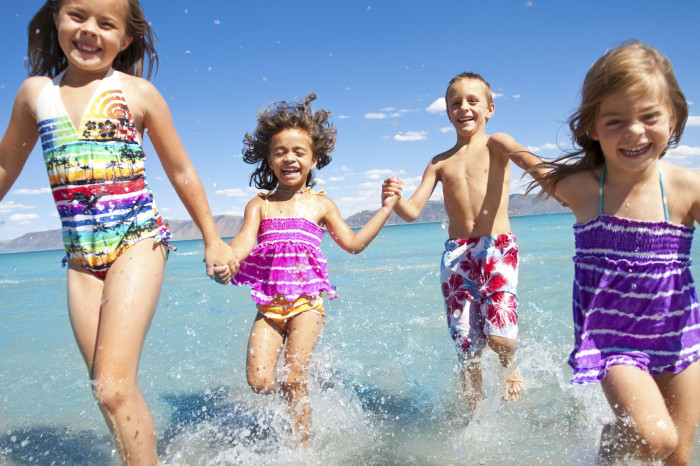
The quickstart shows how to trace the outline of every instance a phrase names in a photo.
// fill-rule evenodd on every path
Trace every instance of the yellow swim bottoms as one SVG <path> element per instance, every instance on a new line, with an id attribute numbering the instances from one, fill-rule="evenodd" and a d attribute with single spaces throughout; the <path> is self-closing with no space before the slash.
<path id="1" fill-rule="evenodd" d="M 325 317 L 323 305 L 323 299 L 321 295 L 313 297 L 307 296 L 300 296 L 296 301 L 292 302 L 286 301 L 283 297 L 279 296 L 269 303 L 265 305 L 259 304 L 257 306 L 258 312 L 270 319 L 283 326 L 288 319 L 303 312 L 310 311 L 319 315 Z"/>

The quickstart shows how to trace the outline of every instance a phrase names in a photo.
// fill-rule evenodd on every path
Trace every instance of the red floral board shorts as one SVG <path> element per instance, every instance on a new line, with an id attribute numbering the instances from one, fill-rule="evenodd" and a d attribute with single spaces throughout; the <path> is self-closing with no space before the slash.
<path id="1" fill-rule="evenodd" d="M 506 233 L 495 236 L 487 236 L 476 238 L 446 240 L 441 266 L 441 282 L 449 331 L 461 358 L 469 358 L 486 347 L 486 335 L 498 336 L 510 339 L 517 339 L 517 309 L 519 302 L 517 295 L 518 267 L 519 253 L 514 233 Z"/>

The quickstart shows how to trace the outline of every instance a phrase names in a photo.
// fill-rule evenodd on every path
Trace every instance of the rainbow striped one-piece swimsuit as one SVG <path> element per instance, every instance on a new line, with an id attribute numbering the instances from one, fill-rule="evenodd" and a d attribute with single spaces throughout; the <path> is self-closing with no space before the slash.
<path id="1" fill-rule="evenodd" d="M 67 113 L 59 91 L 64 72 L 55 77 L 39 94 L 36 112 L 44 159 L 52 192 L 62 224 L 63 243 L 69 259 L 103 278 L 111 265 L 124 250 L 143 239 L 152 237 L 166 244 L 171 235 L 156 208 L 152 194 L 146 182 L 144 166 L 145 156 L 121 87 L 119 74 L 111 69 L 101 81 L 82 117 L 79 128 L 75 128 Z"/>

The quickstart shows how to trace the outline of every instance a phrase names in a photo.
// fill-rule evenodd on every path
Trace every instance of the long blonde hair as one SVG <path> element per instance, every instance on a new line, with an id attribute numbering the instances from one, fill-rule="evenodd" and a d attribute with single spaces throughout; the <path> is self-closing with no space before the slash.
<path id="1" fill-rule="evenodd" d="M 544 165 L 552 170 L 546 175 L 530 184 L 529 190 L 534 189 L 538 184 L 544 189 L 540 194 L 552 191 L 560 179 L 572 174 L 601 167 L 604 162 L 603 153 L 599 142 L 591 137 L 601 103 L 606 98 L 622 90 L 634 87 L 642 94 L 653 94 L 661 96 L 663 102 L 669 105 L 675 122 L 669 142 L 669 147 L 675 147 L 679 142 L 685 126 L 688 115 L 687 101 L 678 84 L 671 64 L 667 57 L 653 47 L 632 39 L 609 51 L 596 61 L 587 73 L 580 93 L 581 101 L 579 108 L 568 120 L 574 150 Z"/>

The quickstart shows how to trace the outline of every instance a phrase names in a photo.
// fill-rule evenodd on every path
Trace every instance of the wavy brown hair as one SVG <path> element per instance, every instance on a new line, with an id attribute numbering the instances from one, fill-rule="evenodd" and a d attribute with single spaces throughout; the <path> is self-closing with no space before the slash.
<path id="1" fill-rule="evenodd" d="M 671 63 L 665 55 L 653 47 L 632 39 L 607 52 L 589 69 L 580 92 L 581 102 L 577 111 L 569 118 L 568 123 L 572 136 L 573 150 L 554 160 L 542 165 L 552 169 L 548 174 L 531 183 L 528 190 L 533 190 L 539 182 L 543 190 L 540 195 L 546 192 L 552 192 L 559 180 L 569 175 L 582 171 L 595 169 L 603 166 L 604 158 L 600 143 L 591 137 L 601 103 L 606 98 L 625 89 L 633 88 L 641 95 L 655 95 L 660 97 L 661 101 L 669 106 L 675 122 L 669 142 L 669 147 L 675 147 L 679 142 L 688 117 L 688 104 L 677 82 Z"/>
<path id="2" fill-rule="evenodd" d="M 273 104 L 257 116 L 257 128 L 253 134 L 246 133 L 244 140 L 243 159 L 246 163 L 258 165 L 250 178 L 250 184 L 255 185 L 258 189 L 273 190 L 278 186 L 278 180 L 269 164 L 270 144 L 272 137 L 285 129 L 296 128 L 306 131 L 310 137 L 312 153 L 317 164 L 315 168 L 320 169 L 327 165 L 332 160 L 331 153 L 334 148 L 337 132 L 330 119 L 331 112 L 323 110 L 313 111 L 310 104 L 317 97 L 313 93 L 306 96 L 302 103 L 281 101 Z M 313 187 L 315 183 L 312 170 L 307 177 L 306 186 Z"/>
<path id="3" fill-rule="evenodd" d="M 30 22 L 28 28 L 28 59 L 27 68 L 31 76 L 39 75 L 53 77 L 57 75 L 67 67 L 67 60 L 58 42 L 57 31 L 54 21 L 54 14 L 58 14 L 64 0 L 47 0 Z M 125 33 L 132 38 L 132 43 L 115 57 L 112 67 L 118 71 L 135 76 L 144 76 L 144 61 L 147 65 L 146 79 L 150 79 L 157 69 L 158 63 L 158 57 L 154 45 L 155 34 L 145 18 L 140 6 L 138 0 L 123 0 L 128 9 L 125 18 Z"/>

